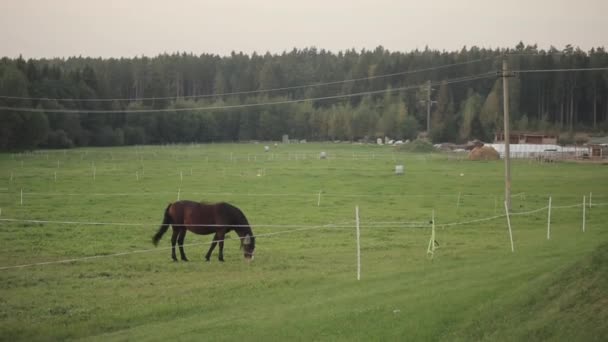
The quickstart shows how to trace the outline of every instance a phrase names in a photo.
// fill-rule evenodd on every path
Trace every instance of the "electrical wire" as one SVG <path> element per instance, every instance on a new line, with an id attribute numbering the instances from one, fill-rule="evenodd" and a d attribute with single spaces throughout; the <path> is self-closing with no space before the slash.
<path id="1" fill-rule="evenodd" d="M 152 109 L 99 110 L 75 109 L 48 109 L 38 108 L 16 107 L 0 106 L 0 110 L 19 112 L 61 113 L 80 113 L 99 114 L 144 113 L 177 112 L 208 111 L 219 110 L 247 108 L 274 105 L 288 104 L 306 102 L 331 100 L 334 99 L 343 99 L 368 95 L 387 93 L 391 93 L 416 89 L 424 86 L 427 84 L 420 84 L 409 86 L 346 94 L 335 95 L 320 97 L 285 100 L 249 104 L 208 106 L 204 107 Z M 460 78 L 445 80 L 434 85 L 458 83 L 496 76 L 495 72 L 484 73 Z"/>
<path id="2" fill-rule="evenodd" d="M 8 96 L 0 95 L 0 98 L 18 100 L 53 101 L 78 102 L 108 102 L 117 101 L 134 102 L 148 100 L 164 100 L 179 99 L 213 98 L 239 95 L 265 93 L 307 88 L 354 82 L 390 77 L 408 75 L 423 72 L 443 69 L 495 59 L 495 56 L 490 58 L 482 58 L 463 62 L 407 71 L 352 79 L 295 86 L 245 91 L 232 92 L 216 94 L 203 94 L 183 96 L 157 97 L 114 98 L 88 99 L 66 98 L 50 98 L 28 97 Z"/>

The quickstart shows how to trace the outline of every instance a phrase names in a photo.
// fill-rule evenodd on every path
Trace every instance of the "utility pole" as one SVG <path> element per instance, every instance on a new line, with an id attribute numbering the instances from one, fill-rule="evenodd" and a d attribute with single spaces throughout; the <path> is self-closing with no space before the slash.
<path id="1" fill-rule="evenodd" d="M 427 130 L 427 135 L 429 138 L 430 140 L 430 121 L 431 101 L 431 93 L 432 89 L 431 86 L 431 82 L 432 81 L 428 80 L 427 85 L 427 125 L 426 132 Z"/>
<path id="2" fill-rule="evenodd" d="M 427 96 L 425 101 L 419 101 L 422 102 L 426 102 L 427 108 L 427 117 L 426 119 L 427 125 L 426 129 L 427 135 L 430 141 L 431 120 L 431 108 L 432 104 L 437 103 L 437 101 L 432 101 L 431 98 L 432 89 L 431 85 L 431 80 L 427 80 Z"/>
<path id="3" fill-rule="evenodd" d="M 507 56 L 505 55 L 502 62 L 502 71 L 500 75 L 503 81 L 503 99 L 504 121 L 504 140 L 505 146 L 504 150 L 505 172 L 505 201 L 507 210 L 511 210 L 511 183 L 510 160 L 510 132 L 509 99 L 509 91 L 508 78 L 513 76 L 511 75 L 508 70 Z"/>

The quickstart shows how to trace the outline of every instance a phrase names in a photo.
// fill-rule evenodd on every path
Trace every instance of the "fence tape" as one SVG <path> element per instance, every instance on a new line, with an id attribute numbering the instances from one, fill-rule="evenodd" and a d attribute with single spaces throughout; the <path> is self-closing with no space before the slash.
<path id="1" fill-rule="evenodd" d="M 165 250 L 172 248 L 172 247 L 131 251 L 109 254 L 96 255 L 79 258 L 75 258 L 27 264 L 0 267 L 0 270 L 4 270 L 63 263 L 75 262 L 101 258 L 119 256 Z M 343 229 L 348 228 L 349 230 L 354 228 L 354 224 L 349 224 L 349 221 L 336 224 L 329 224 L 313 226 L 291 225 L 264 225 L 256 224 L 255 227 L 297 227 L 294 229 L 253 235 L 256 237 L 266 237 L 281 234 L 328 228 Z M 99 222 L 65 221 L 35 220 L 7 219 L 0 219 L 0 222 L 23 222 L 49 224 L 47 223 L 63 224 L 96 225 L 142 226 L 147 225 L 158 225 L 158 223 L 151 224 L 137 223 L 121 223 Z M 487 221 L 505 217 L 506 214 L 466 221 L 449 223 L 438 225 L 435 227 L 447 227 Z M 509 215 L 528 215 L 548 209 L 548 205 L 544 207 L 525 212 L 509 213 Z M 552 206 L 552 209 L 561 208 L 571 208 L 583 205 L 581 204 L 566 206 Z M 395 222 L 390 222 L 385 225 L 380 224 L 366 227 L 390 227 Z M 207 243 L 199 243 L 186 244 L 181 246 L 195 246 Z M 608 205 L 608 203 L 597 203 L 593 206 L 603 206 Z M 220 225 L 231 227 L 241 227 L 245 225 Z M 236 239 L 224 239 L 222 240 L 214 240 L 210 242 L 218 242 Z M 221 226 L 219 225 L 190 225 L 193 226 Z M 395 227 L 402 227 L 405 225 L 395 225 Z M 418 227 L 428 227 L 428 225 L 421 225 Z"/>

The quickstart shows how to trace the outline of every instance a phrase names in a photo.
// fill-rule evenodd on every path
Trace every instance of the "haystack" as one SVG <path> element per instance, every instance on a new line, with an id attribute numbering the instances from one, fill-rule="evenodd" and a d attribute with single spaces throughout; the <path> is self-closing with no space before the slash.
<path id="1" fill-rule="evenodd" d="M 493 147 L 485 145 L 486 146 L 476 147 L 469 153 L 468 159 L 471 160 L 496 160 L 500 159 L 500 155 L 499 154 Z"/>

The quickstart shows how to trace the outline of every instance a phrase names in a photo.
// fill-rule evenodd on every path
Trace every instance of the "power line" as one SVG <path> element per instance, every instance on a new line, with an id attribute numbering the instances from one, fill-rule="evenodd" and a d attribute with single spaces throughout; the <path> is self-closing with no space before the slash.
<path id="1" fill-rule="evenodd" d="M 184 112 L 234 109 L 286 104 L 316 101 L 322 101 L 334 99 L 342 99 L 376 94 L 397 92 L 418 89 L 425 84 L 409 86 L 396 88 L 337 95 L 311 98 L 307 98 L 288 100 L 283 100 L 259 103 L 234 105 L 198 107 L 186 108 L 147 109 L 117 110 L 87 110 L 53 109 L 33 108 L 0 106 L 0 110 L 20 112 L 66 113 L 87 113 L 91 114 L 134 113 Z M 496 72 L 485 73 L 447 80 L 435 84 L 437 85 L 457 83 L 470 81 L 495 76 Z"/>
<path id="2" fill-rule="evenodd" d="M 511 71 L 514 73 L 533 73 L 554 72 L 574 72 L 595 71 L 604 71 L 608 70 L 608 67 L 595 67 L 591 68 L 579 68 L 557 69 L 531 69 L 517 70 Z"/>
<path id="3" fill-rule="evenodd" d="M 79 102 L 100 102 L 123 101 L 134 102 L 148 100 L 154 100 L 189 99 L 222 97 L 238 95 L 252 94 L 272 92 L 316 87 L 367 80 L 412 74 L 417 73 L 442 69 L 475 63 L 483 61 L 495 59 L 497 57 L 490 57 L 486 58 L 481 58 L 464 62 L 449 64 L 433 67 L 400 72 L 352 79 L 295 86 L 276 88 L 234 92 L 215 94 L 202 94 L 176 97 L 178 96 L 162 97 L 118 98 L 86 99 L 66 98 L 48 98 L 28 97 L 8 96 L 0 95 L 0 98 L 8 99 L 21 100 L 52 101 Z"/>

